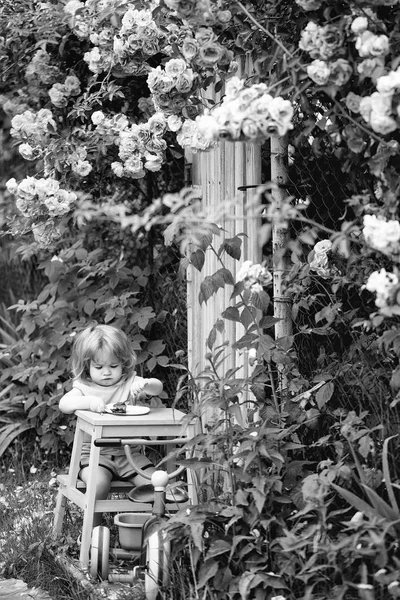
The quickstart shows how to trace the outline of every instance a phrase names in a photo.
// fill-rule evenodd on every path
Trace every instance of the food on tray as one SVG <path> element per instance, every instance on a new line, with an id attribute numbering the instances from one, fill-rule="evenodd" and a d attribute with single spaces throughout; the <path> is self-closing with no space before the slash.
<path id="1" fill-rule="evenodd" d="M 126 414 L 126 404 L 122 402 L 118 402 L 113 405 L 111 409 L 112 412 L 118 414 Z"/>

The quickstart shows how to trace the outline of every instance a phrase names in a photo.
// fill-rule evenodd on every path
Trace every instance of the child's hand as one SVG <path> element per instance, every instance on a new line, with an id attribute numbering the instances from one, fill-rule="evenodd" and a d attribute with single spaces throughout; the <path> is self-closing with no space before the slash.
<path id="1" fill-rule="evenodd" d="M 105 412 L 105 406 L 106 406 L 104 402 L 101 398 L 96 398 L 96 397 L 90 399 L 90 410 L 94 412 L 101 413 Z"/>
<path id="2" fill-rule="evenodd" d="M 131 393 L 135 401 L 136 401 L 147 398 L 146 391 L 145 393 L 145 389 L 147 386 L 147 382 L 143 382 L 137 381 L 138 382 L 134 382 L 131 388 Z"/>

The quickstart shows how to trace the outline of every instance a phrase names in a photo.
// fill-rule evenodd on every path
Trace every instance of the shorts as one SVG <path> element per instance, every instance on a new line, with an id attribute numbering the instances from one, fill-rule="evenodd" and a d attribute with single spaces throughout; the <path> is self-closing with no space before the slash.
<path id="1" fill-rule="evenodd" d="M 120 454 L 118 455 L 112 455 L 108 456 L 100 455 L 99 460 L 99 466 L 105 468 L 111 472 L 114 479 L 123 480 L 129 480 L 138 475 L 129 462 L 125 455 Z M 152 462 L 144 455 L 140 453 L 132 453 L 132 457 L 138 467 L 144 470 L 153 466 Z M 82 457 L 80 463 L 81 468 L 87 467 L 89 464 L 89 457 Z"/>

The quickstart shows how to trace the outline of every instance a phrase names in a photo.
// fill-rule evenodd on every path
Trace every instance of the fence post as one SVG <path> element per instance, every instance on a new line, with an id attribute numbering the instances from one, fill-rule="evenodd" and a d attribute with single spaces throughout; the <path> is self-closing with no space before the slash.
<path id="1" fill-rule="evenodd" d="M 293 330 L 292 325 L 291 302 L 290 296 L 284 292 L 284 284 L 285 276 L 289 268 L 289 260 L 285 251 L 285 246 L 288 240 L 289 235 L 288 228 L 288 223 L 278 218 L 273 221 L 272 228 L 273 274 L 274 317 L 281 319 L 275 325 L 275 340 L 292 335 Z M 273 197 L 277 206 L 277 213 L 279 214 L 279 209 L 282 205 L 287 195 L 286 188 L 288 180 L 288 170 L 287 166 L 288 148 L 288 141 L 287 136 L 277 138 L 271 137 L 271 181 L 276 184 L 276 189 L 273 190 Z M 283 374 L 283 365 L 278 366 L 278 370 L 280 374 L 278 388 L 281 394 L 286 389 L 287 385 L 286 379 Z"/>

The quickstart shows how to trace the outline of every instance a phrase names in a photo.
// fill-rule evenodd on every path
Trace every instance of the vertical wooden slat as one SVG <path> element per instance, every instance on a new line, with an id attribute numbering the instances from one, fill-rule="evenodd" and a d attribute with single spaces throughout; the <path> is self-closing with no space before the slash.
<path id="1" fill-rule="evenodd" d="M 229 215 L 217 223 L 226 231 L 220 236 L 214 236 L 214 245 L 217 250 L 224 237 L 233 237 L 241 232 L 245 234 L 242 240 L 242 256 L 239 262 L 224 253 L 223 258 L 225 265 L 232 273 L 234 278 L 244 260 L 251 260 L 256 263 L 262 261 L 261 250 L 258 244 L 258 235 L 259 221 L 250 214 L 246 204 L 254 190 L 238 191 L 239 187 L 261 183 L 261 147 L 239 143 L 221 142 L 217 148 L 207 153 L 200 153 L 193 156 L 193 184 L 202 187 L 204 208 L 219 213 L 223 203 L 230 200 Z M 210 298 L 208 302 L 200 306 L 198 296 L 201 283 L 207 275 L 213 275 L 221 266 L 213 252 L 207 250 L 205 264 L 201 273 L 190 266 L 188 273 L 188 317 L 189 369 L 195 376 L 201 373 L 207 366 L 205 355 L 209 350 L 206 344 L 210 330 L 225 309 L 236 302 L 230 299 L 232 287 L 227 285 Z M 240 367 L 237 377 L 246 377 L 249 372 L 244 354 L 229 352 L 220 375 L 228 369 Z M 218 335 L 216 345 L 228 340 L 231 345 L 244 334 L 244 327 L 232 321 L 225 320 L 225 334 Z M 204 421 L 210 421 L 214 416 L 209 413 L 203 416 Z"/>
<path id="2" fill-rule="evenodd" d="M 214 236 L 214 245 L 217 250 L 224 237 L 232 237 L 241 233 L 245 234 L 242 238 L 242 255 L 239 262 L 224 253 L 223 261 L 236 280 L 236 274 L 244 261 L 251 260 L 255 263 L 261 261 L 262 256 L 258 241 L 259 219 L 253 217 L 246 204 L 254 193 L 254 189 L 239 192 L 238 187 L 261 183 L 261 149 L 259 145 L 240 143 L 220 142 L 216 148 L 209 152 L 193 154 L 192 175 L 192 183 L 201 187 L 204 208 L 212 213 L 219 213 L 224 202 L 230 201 L 229 213 L 225 218 L 216 220 L 223 230 L 221 236 Z M 206 344 L 210 330 L 226 308 L 236 302 L 231 300 L 232 287 L 227 285 L 210 298 L 207 303 L 200 306 L 198 298 L 201 283 L 207 275 L 213 275 L 221 266 L 213 252 L 207 251 L 204 267 L 201 273 L 192 267 L 188 268 L 188 343 L 189 369 L 195 377 L 207 367 L 205 356 L 208 351 Z M 244 327 L 232 321 L 225 320 L 225 334 L 217 335 L 216 346 L 227 340 L 231 344 L 238 340 L 244 333 Z M 241 366 L 238 376 L 247 377 L 248 367 L 244 356 L 230 351 L 222 369 L 221 375 L 229 369 Z M 242 64 L 241 72 L 246 78 L 252 71 L 251 60 L 247 58 Z M 208 90 L 207 96 L 219 101 L 219 97 Z M 211 420 L 213 415 L 208 414 L 203 417 L 205 422 Z"/>

